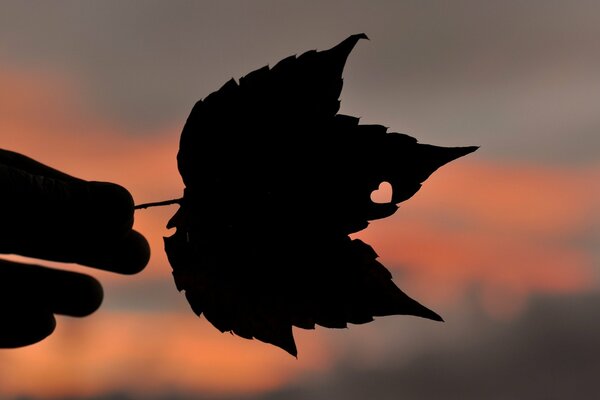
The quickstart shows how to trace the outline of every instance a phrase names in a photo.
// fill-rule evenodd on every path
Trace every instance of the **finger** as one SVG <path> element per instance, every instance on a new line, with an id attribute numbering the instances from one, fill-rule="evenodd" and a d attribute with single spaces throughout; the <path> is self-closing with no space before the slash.
<path id="1" fill-rule="evenodd" d="M 58 270 L 29 264 L 18 263 L 0 259 L 0 309 L 6 315 L 11 315 L 13 320 L 20 315 L 32 314 L 34 319 L 39 317 L 35 312 L 60 314 L 78 317 L 89 315 L 99 308 L 103 299 L 103 289 L 97 280 L 90 276 L 69 271 Z"/>
<path id="2" fill-rule="evenodd" d="M 145 237 L 136 231 L 132 230 L 123 237 L 116 240 L 113 238 L 95 238 L 88 240 L 82 236 L 78 242 L 71 244 L 77 248 L 73 254 L 73 258 L 69 261 L 96 268 L 124 274 L 134 274 L 140 272 L 147 264 L 150 258 L 150 247 Z"/>
<path id="3" fill-rule="evenodd" d="M 52 233 L 57 229 L 64 233 L 77 232 L 87 232 L 101 234 L 117 234 L 127 232 L 133 224 L 134 202 L 129 192 L 124 188 L 116 184 L 104 182 L 89 182 L 73 178 L 65 180 L 47 176 L 33 174 L 10 165 L 0 164 L 0 187 L 4 188 L 0 201 L 0 214 L 3 218 L 3 231 L 12 230 L 14 234 L 21 234 L 28 236 L 32 226 L 42 228 L 39 235 Z"/>
<path id="4" fill-rule="evenodd" d="M 110 230 L 119 228 L 125 231 L 131 227 L 133 222 L 133 200 L 127 190 L 119 185 L 103 182 L 89 182 L 72 176 L 57 170 L 16 152 L 0 149 L 0 166 L 11 168 L 0 172 L 0 185 L 9 189 L 18 196 L 12 201 L 18 205 L 23 203 L 23 199 L 17 195 L 24 196 L 33 193 L 39 195 L 36 191 L 43 191 L 40 198 L 48 202 L 48 197 L 53 200 L 74 202 L 78 204 L 68 206 L 74 214 L 79 206 L 83 210 L 91 210 L 95 213 L 86 219 L 92 226 L 94 221 L 89 218 L 94 218 Z M 69 218 L 73 221 L 72 215 L 68 214 L 63 216 L 68 224 Z M 80 222 L 79 218 L 73 222 Z M 8 203 L 8 198 L 3 200 Z"/>
<path id="5" fill-rule="evenodd" d="M 4 149 L 0 149 L 0 164 L 6 165 L 29 173 L 30 174 L 51 177 L 51 178 L 65 181 L 74 180 L 81 180 L 79 179 L 50 167 L 28 157 L 19 153 Z"/>
<path id="6" fill-rule="evenodd" d="M 54 316 L 51 312 L 35 309 L 4 310 L 0 309 L 0 348 L 15 348 L 30 345 L 38 342 L 44 339 L 52 333 L 56 326 L 56 321 Z"/>
<path id="7" fill-rule="evenodd" d="M 70 176 L 17 153 L 0 150 L 0 186 L 8 189 L 0 199 L 0 216 L 3 223 L 0 229 L 0 252 L 15 253 L 32 257 L 65 262 L 74 262 L 112 271 L 126 273 L 139 272 L 147 264 L 150 254 L 148 243 L 143 236 L 132 230 L 134 207 L 133 199 L 127 190 L 119 185 L 102 182 L 88 182 Z"/>
<path id="8" fill-rule="evenodd" d="M 150 247 L 145 237 L 136 231 L 130 230 L 127 234 L 117 237 L 112 236 L 100 237 L 82 234 L 78 236 L 56 236 L 49 240 L 33 239 L 34 245 L 30 242 L 17 240 L 0 242 L 0 253 L 6 253 L 10 252 L 36 258 L 67 263 L 75 263 L 117 273 L 128 274 L 135 274 L 144 269 L 150 258 Z"/>

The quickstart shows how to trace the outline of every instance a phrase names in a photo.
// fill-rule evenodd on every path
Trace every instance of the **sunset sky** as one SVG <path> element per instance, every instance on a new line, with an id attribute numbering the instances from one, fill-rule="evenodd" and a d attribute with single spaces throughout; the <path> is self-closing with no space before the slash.
<path id="1" fill-rule="evenodd" d="M 121 276 L 84 267 L 35 261 L 42 264 L 85 272 L 99 279 L 106 290 L 102 308 L 85 319 L 59 317 L 56 332 L 43 342 L 25 348 L 0 351 L 0 399 L 232 399 L 263 400 L 336 399 L 423 399 L 590 398 L 596 391 L 600 363 L 600 113 L 600 3 L 592 1 L 346 1 L 0 1 L 0 148 L 17 151 L 83 179 L 113 181 L 129 189 L 137 203 L 178 198 L 184 189 L 175 163 L 180 132 L 193 104 L 229 80 L 293 54 L 330 48 L 352 34 L 365 32 L 371 41 L 360 41 L 350 56 L 345 70 L 340 112 L 413 136 L 423 143 L 450 146 L 479 145 L 481 149 L 440 169 L 392 217 L 375 222 L 356 236 L 371 244 L 402 290 L 443 316 L 445 323 L 400 316 L 378 318 L 372 323 L 341 330 L 294 331 L 300 353 L 297 360 L 274 346 L 221 333 L 202 317 L 198 319 L 174 284 L 163 248 L 163 237 L 173 233 L 164 227 L 177 205 L 137 211 L 135 226 L 151 242 L 152 256 L 148 267 L 136 276 Z"/>

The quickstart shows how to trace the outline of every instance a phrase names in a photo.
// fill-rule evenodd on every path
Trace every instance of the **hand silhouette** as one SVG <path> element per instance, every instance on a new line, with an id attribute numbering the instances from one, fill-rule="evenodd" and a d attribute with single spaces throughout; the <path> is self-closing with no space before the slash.
<path id="1" fill-rule="evenodd" d="M 149 245 L 143 236 L 132 229 L 134 208 L 133 199 L 127 190 L 113 183 L 85 181 L 51 168 L 21 154 L 0 149 L 0 253 L 15 254 L 47 260 L 80 264 L 118 273 L 131 274 L 141 271 L 147 264 L 150 254 Z M 4 260 L 0 260 L 0 348 L 18 347 L 36 343 L 51 334 L 56 324 L 53 314 L 60 314 L 81 317 L 93 312 L 100 306 L 103 296 L 102 288 L 96 279 L 83 274 Z"/>

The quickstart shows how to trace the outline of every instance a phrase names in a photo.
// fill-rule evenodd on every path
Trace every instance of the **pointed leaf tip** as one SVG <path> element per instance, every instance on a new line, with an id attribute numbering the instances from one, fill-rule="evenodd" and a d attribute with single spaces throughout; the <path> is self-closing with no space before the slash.
<path id="1" fill-rule="evenodd" d="M 412 315 L 440 322 L 444 322 L 443 318 L 438 314 L 432 310 L 413 300 L 412 309 L 410 313 Z"/>
<path id="2" fill-rule="evenodd" d="M 335 46 L 328 50 L 321 52 L 323 54 L 331 54 L 338 65 L 338 69 L 337 73 L 341 75 L 341 73 L 349 55 L 352 51 L 355 46 L 360 39 L 365 39 L 369 40 L 366 34 L 362 33 L 350 36 Z"/>
<path id="3" fill-rule="evenodd" d="M 475 151 L 480 147 L 476 146 L 469 146 L 467 147 L 450 147 L 442 148 L 443 150 L 446 154 L 445 155 L 449 158 L 447 162 L 449 162 L 474 152 Z"/>
<path id="4" fill-rule="evenodd" d="M 363 33 L 355 34 L 350 36 L 329 50 L 334 50 L 343 51 L 347 56 L 352 50 L 358 42 L 359 40 L 364 39 L 369 40 L 368 36 Z"/>
<path id="5" fill-rule="evenodd" d="M 458 147 L 448 148 L 450 149 L 450 153 L 452 158 L 448 161 L 452 161 L 459 158 L 474 152 L 478 149 L 479 149 L 479 146 L 468 146 L 466 147 Z"/>
<path id="6" fill-rule="evenodd" d="M 443 318 L 438 314 L 432 311 L 433 310 L 429 310 L 428 309 L 429 313 L 423 317 L 434 321 L 442 322 L 445 322 Z"/>
<path id="7" fill-rule="evenodd" d="M 363 32 L 361 33 L 359 33 L 351 35 L 343 41 L 353 41 L 351 42 L 356 43 L 361 39 L 370 40 L 370 38 Z"/>

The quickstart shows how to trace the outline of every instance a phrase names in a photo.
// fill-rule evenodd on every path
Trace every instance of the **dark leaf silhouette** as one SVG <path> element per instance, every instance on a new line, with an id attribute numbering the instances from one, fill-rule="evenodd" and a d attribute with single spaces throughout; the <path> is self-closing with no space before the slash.
<path id="1" fill-rule="evenodd" d="M 388 217 L 397 210 L 397 205 L 417 192 L 424 180 L 439 167 L 476 149 L 472 147 L 446 148 L 421 144 L 408 135 L 387 132 L 385 126 L 360 124 L 357 118 L 338 114 L 343 70 L 347 57 L 364 33 L 348 38 L 332 49 L 288 57 L 271 68 L 265 66 L 236 81 L 232 79 L 217 91 L 195 104 L 182 132 L 178 157 L 178 167 L 186 187 L 180 208 L 169 222 L 168 227 L 177 227 L 176 233 L 164 241 L 178 290 L 183 290 L 194 312 L 203 315 L 221 332 L 229 331 L 248 339 L 255 338 L 280 347 L 293 355 L 297 354 L 291 326 L 313 330 L 316 324 L 332 329 L 370 322 L 376 316 L 403 314 L 441 320 L 440 316 L 404 294 L 393 282 L 390 272 L 378 261 L 376 252 L 362 241 L 350 238 L 349 234 L 364 229 L 370 220 Z M 393 187 L 391 203 L 372 203 L 370 195 L 385 180 Z"/>

